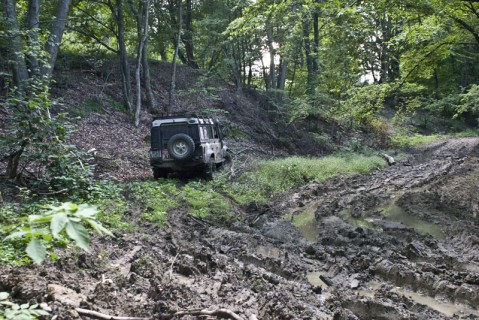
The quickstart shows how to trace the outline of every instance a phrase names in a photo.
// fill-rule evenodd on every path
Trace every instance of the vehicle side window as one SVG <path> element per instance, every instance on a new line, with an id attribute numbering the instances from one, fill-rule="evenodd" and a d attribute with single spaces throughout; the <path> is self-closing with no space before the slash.
<path id="1" fill-rule="evenodd" d="M 202 140 L 209 139 L 208 133 L 206 127 L 204 126 L 200 126 L 199 128 L 200 133 L 200 137 Z"/>
<path id="2" fill-rule="evenodd" d="M 207 135 L 208 139 L 212 139 L 214 138 L 212 126 L 208 126 L 206 127 L 207 131 Z"/>

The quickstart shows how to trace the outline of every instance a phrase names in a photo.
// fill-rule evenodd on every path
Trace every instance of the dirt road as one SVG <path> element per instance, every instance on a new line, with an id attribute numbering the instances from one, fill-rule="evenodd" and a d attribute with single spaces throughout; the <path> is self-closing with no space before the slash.
<path id="1" fill-rule="evenodd" d="M 94 239 L 90 253 L 67 252 L 57 262 L 18 268 L 0 267 L 0 291 L 7 290 L 23 301 L 46 302 L 56 319 L 71 319 L 79 316 L 77 308 L 93 310 L 109 315 L 166 319 L 179 310 L 207 309 L 211 311 L 223 309 L 221 314 L 226 317 L 249 319 L 479 319 L 479 192 L 479 138 L 467 138 L 438 142 L 410 152 L 391 167 L 365 175 L 344 176 L 324 183 L 312 183 L 267 206 L 252 205 L 237 209 L 243 218 L 228 228 L 219 228 L 188 218 L 181 210 L 171 213 L 169 225 L 165 230 L 145 226 L 133 233 L 120 235 L 115 239 Z M 206 318 L 190 315 L 180 319 Z"/>

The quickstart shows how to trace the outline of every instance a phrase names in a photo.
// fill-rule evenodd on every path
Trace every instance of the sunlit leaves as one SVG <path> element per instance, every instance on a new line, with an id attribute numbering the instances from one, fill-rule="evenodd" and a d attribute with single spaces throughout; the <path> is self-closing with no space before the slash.
<path id="1" fill-rule="evenodd" d="M 47 248 L 44 243 L 52 243 L 54 239 L 61 241 L 71 240 L 80 248 L 87 251 L 89 243 L 89 234 L 85 226 L 91 226 L 98 234 L 113 236 L 111 232 L 102 226 L 96 219 L 98 211 L 96 207 L 86 204 L 82 204 L 78 205 L 70 202 L 66 202 L 57 206 L 49 205 L 42 214 L 28 216 L 29 227 L 12 233 L 3 240 L 11 241 L 23 238 L 27 240 L 26 253 L 35 263 L 39 264 L 45 259 L 47 252 Z"/>

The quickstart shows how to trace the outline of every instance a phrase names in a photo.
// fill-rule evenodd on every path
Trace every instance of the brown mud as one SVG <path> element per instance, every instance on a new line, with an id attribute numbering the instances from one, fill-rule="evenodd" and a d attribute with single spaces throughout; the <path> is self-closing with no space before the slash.
<path id="1" fill-rule="evenodd" d="M 442 141 L 411 151 L 393 166 L 365 175 L 342 176 L 323 183 L 312 183 L 266 206 L 253 205 L 236 209 L 243 212 L 245 218 L 227 228 L 210 226 L 191 219 L 181 210 L 170 213 L 168 226 L 161 230 L 145 224 L 133 233 L 120 234 L 114 239 L 94 238 L 90 253 L 77 251 L 60 253 L 62 259 L 39 266 L 0 267 L 0 291 L 8 290 L 18 301 L 47 302 L 54 319 L 71 319 L 80 317 L 75 308 L 89 309 L 113 316 L 148 317 L 159 319 L 178 310 L 197 309 L 228 309 L 245 319 L 422 319 L 479 319 L 479 138 L 467 138 Z M 213 317 L 184 316 L 180 319 L 217 319 Z"/>

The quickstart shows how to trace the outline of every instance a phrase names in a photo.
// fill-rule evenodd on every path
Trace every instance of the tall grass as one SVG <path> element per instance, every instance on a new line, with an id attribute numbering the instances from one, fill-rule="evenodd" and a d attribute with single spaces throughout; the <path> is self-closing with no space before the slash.
<path id="1" fill-rule="evenodd" d="M 253 201 L 264 203 L 273 197 L 288 190 L 302 185 L 313 180 L 322 181 L 341 174 L 350 173 L 366 173 L 385 166 L 385 161 L 377 156 L 369 156 L 358 154 L 341 154 L 321 158 L 291 157 L 269 161 L 263 161 L 257 164 L 257 168 L 253 171 L 243 174 L 239 180 L 231 184 L 226 192 L 239 203 L 247 203 Z"/>

